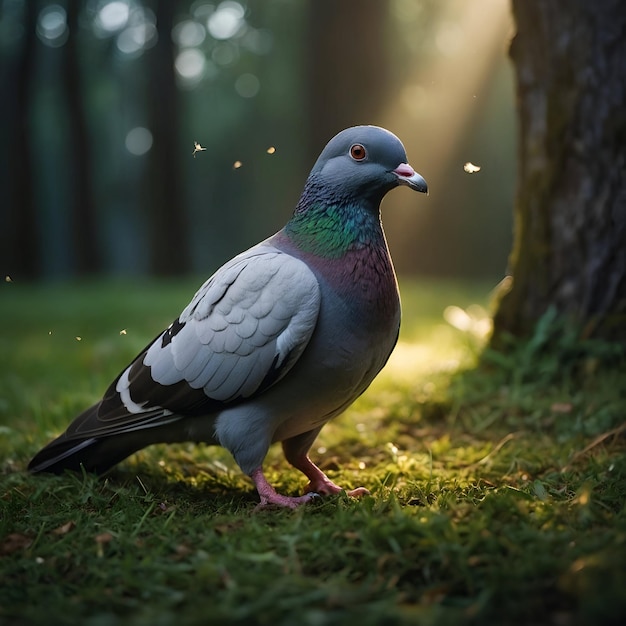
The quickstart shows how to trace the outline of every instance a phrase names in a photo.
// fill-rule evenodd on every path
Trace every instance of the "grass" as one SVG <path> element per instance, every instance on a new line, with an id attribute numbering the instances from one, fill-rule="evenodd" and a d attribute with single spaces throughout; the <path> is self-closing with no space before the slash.
<path id="1" fill-rule="evenodd" d="M 97 283 L 40 287 L 4 284 L 0 297 L 0 624 L 285 624 L 552 624 L 556 625 L 623 624 L 626 617 L 626 368 L 623 354 L 611 346 L 578 340 L 547 314 L 530 342 L 511 342 L 507 354 L 486 353 L 474 370 L 485 326 L 480 310 L 470 304 L 486 300 L 485 287 L 407 280 L 402 285 L 406 319 L 398 348 L 384 373 L 346 414 L 325 428 L 311 452 L 332 479 L 348 487 L 366 485 L 373 495 L 357 501 L 341 495 L 295 510 L 256 510 L 256 494 L 224 450 L 183 445 L 155 446 L 133 456 L 102 480 L 89 475 L 29 476 L 24 471 L 31 454 L 67 425 L 71 417 L 97 398 L 120 369 L 184 307 L 196 283 Z M 283 493 L 298 493 L 306 481 L 272 449 L 266 463 L 270 480 Z"/>

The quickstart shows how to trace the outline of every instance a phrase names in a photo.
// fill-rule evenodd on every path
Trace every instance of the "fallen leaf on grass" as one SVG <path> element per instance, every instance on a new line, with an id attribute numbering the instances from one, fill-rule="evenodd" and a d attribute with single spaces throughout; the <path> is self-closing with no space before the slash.
<path id="1" fill-rule="evenodd" d="M 551 408 L 552 412 L 556 413 L 567 414 L 572 412 L 573 408 L 572 403 L 563 402 L 552 403 Z"/>
<path id="2" fill-rule="evenodd" d="M 441 583 L 428 588 L 422 593 L 421 600 L 422 604 L 430 605 L 439 604 L 443 601 L 450 591 L 450 585 L 447 583 Z"/>
<path id="3" fill-rule="evenodd" d="M 107 544 L 111 542 L 113 538 L 112 534 L 108 532 L 106 532 L 96 535 L 95 539 L 96 543 L 101 544 Z"/>
<path id="4" fill-rule="evenodd" d="M 110 543 L 113 539 L 113 535 L 109 532 L 105 532 L 99 534 L 95 536 L 95 541 L 97 545 L 97 556 L 101 559 L 104 555 L 104 547 Z"/>
<path id="5" fill-rule="evenodd" d="M 31 545 L 33 541 L 32 537 L 18 533 L 11 533 L 4 538 L 0 544 L 0 555 L 5 556 L 12 554 L 18 550 L 27 549 Z"/>
<path id="6" fill-rule="evenodd" d="M 173 558 L 177 561 L 183 560 L 193 553 L 193 549 L 185 544 L 178 544 L 175 548 Z"/>
<path id="7" fill-rule="evenodd" d="M 342 533 L 342 534 L 344 538 L 350 541 L 360 541 L 361 537 L 360 533 L 353 531 L 346 531 Z"/>
<path id="8" fill-rule="evenodd" d="M 165 514 L 170 513 L 176 510 L 176 505 L 171 505 L 166 502 L 160 502 L 155 508 L 152 514 L 155 515 Z"/>
<path id="9" fill-rule="evenodd" d="M 53 533 L 51 534 L 60 535 L 64 535 L 68 533 L 75 528 L 76 524 L 72 521 L 70 521 L 66 523 L 51 531 Z"/>
<path id="10" fill-rule="evenodd" d="M 219 535 L 224 535 L 239 530 L 245 523 L 241 520 L 235 520 L 235 521 L 216 524 L 214 527 L 214 531 Z"/>

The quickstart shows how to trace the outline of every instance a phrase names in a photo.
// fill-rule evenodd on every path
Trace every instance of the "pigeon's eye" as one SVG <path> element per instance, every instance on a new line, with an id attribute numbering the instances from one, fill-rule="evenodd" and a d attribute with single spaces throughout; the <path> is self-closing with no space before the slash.
<path id="1" fill-rule="evenodd" d="M 358 161 L 362 161 L 366 156 L 366 151 L 364 146 L 360 144 L 353 144 L 350 149 L 350 155 L 354 160 Z"/>

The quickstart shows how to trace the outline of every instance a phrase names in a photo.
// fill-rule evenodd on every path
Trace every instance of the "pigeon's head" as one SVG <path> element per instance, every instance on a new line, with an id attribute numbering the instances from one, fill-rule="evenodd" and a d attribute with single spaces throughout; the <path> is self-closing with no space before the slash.
<path id="1" fill-rule="evenodd" d="M 416 191 L 427 193 L 427 182 L 408 163 L 405 149 L 401 141 L 391 132 L 376 126 L 356 126 L 344 130 L 331 139 L 320 155 L 313 168 L 310 177 L 328 191 L 345 199 L 370 201 L 377 206 L 388 191 L 400 185 L 405 185 Z"/>

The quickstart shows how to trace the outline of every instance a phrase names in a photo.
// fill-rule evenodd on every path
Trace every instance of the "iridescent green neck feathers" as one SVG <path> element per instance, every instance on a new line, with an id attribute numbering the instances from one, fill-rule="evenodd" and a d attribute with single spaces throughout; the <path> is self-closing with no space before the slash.
<path id="1" fill-rule="evenodd" d="M 338 198 L 320 197 L 313 180 L 308 183 L 292 217 L 285 227 L 285 232 L 294 244 L 302 251 L 320 257 L 332 259 L 340 258 L 349 252 L 380 245 L 385 245 L 378 207 L 362 201 L 358 203 L 351 198 Z"/>

